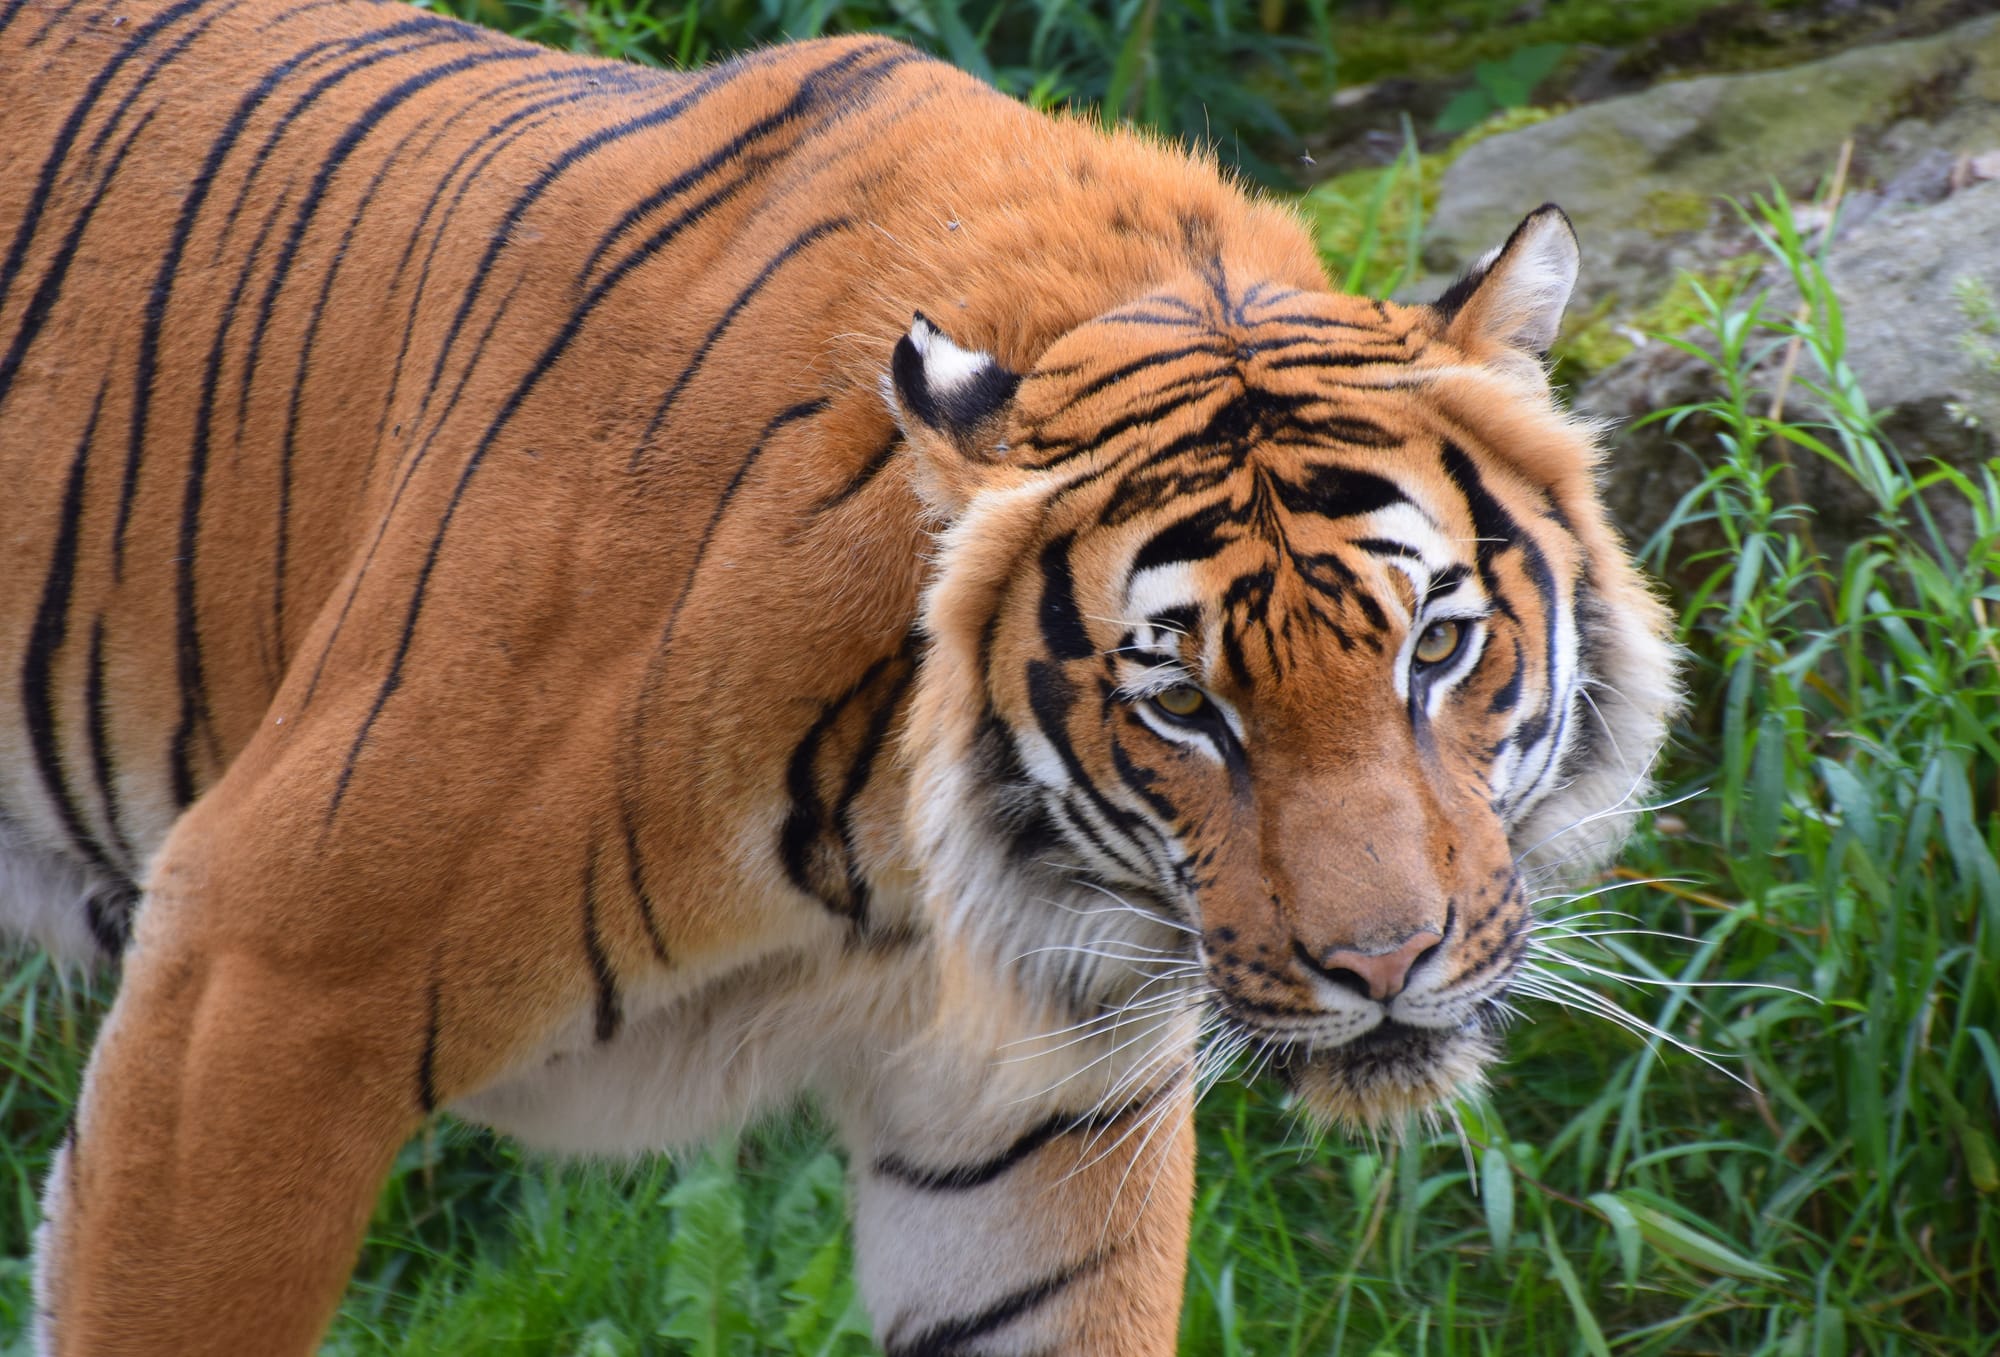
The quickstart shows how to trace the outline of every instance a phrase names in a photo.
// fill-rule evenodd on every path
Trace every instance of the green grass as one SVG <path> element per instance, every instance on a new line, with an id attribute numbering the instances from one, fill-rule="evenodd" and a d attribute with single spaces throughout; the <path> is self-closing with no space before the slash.
<path id="1" fill-rule="evenodd" d="M 1287 183 L 1279 164 L 1299 140 L 1281 105 L 1300 102 L 1294 63 L 1323 68 L 1331 62 L 1329 0 L 1254 4 L 1246 0 L 1118 0 L 1106 5 L 1059 0 L 591 0 L 417 0 L 422 4 L 559 48 L 608 55 L 655 65 L 691 66 L 777 40 L 864 31 L 889 33 L 933 52 L 1037 107 L 1083 109 L 1109 122 L 1134 121 L 1213 151 L 1221 161 L 1265 183 Z"/>
<path id="2" fill-rule="evenodd" d="M 1621 1005 L 1668 1039 L 1617 1031 L 1604 1016 L 1528 1000 L 1492 1092 L 1455 1108 L 1457 1127 L 1415 1128 L 1380 1144 L 1315 1139 L 1265 1086 L 1219 1086 L 1205 1105 L 1181 1350 L 1189 1354 L 1640 1355 L 1987 1357 L 2000 1348 L 2000 866 L 2000 467 L 1972 476 L 1902 464 L 1843 362 L 1841 308 L 1780 199 L 1746 215 L 1810 304 L 1803 320 L 1690 284 L 1701 342 L 1673 339 L 1715 366 L 1721 396 L 1698 411 L 1660 412 L 1690 434 L 1709 474 L 1647 551 L 1687 586 L 1676 600 L 1690 657 L 1688 712 L 1661 771 L 1666 812 L 1647 822 L 1621 868 L 1579 901 L 1550 900 L 1547 969 L 1576 1006 Z M 398 1160 L 327 1352 L 334 1354 L 843 1354 L 869 1352 L 854 1299 L 840 1167 L 809 1120 L 761 1130 L 682 1165 L 552 1167 L 446 1120 Z M 103 987 L 69 986 L 32 956 L 0 975 L 0 1354 L 22 1350 L 34 1192 L 74 1094 Z M 1377 287 L 1406 267 L 1412 164 L 1353 185 L 1330 264 L 1334 276 Z M 1871 497 L 1874 531 L 1836 560 L 1819 555 L 1789 467 L 1819 457 Z M 1795 341 L 1801 354 L 1783 419 L 1747 374 Z M 1944 538 L 1943 518 L 1971 522 L 1970 541 Z M 1800 417 L 1802 386 L 1821 413 Z"/>

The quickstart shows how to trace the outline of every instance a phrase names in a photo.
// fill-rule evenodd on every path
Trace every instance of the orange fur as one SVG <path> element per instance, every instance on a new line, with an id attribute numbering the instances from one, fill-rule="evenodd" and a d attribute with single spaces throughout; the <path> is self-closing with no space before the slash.
<path id="1" fill-rule="evenodd" d="M 1131 466 L 1185 436 L 1176 476 L 1215 458 L 1203 422 L 1257 391 L 1361 436 L 1341 465 L 1400 485 L 1465 553 L 1483 521 L 1432 454 L 1456 439 L 1563 588 L 1603 596 L 1631 766 L 1586 770 L 1603 786 L 1641 776 L 1671 696 L 1660 619 L 1595 507 L 1589 446 L 1495 326 L 1547 320 L 1502 263 L 1461 319 L 1331 295 L 1297 222 L 1149 138 L 1036 115 L 897 44 L 858 37 L 767 50 L 714 72 L 655 73 L 540 51 L 393 4 L 143 0 L 111 12 L 48 0 L 0 0 L 0 471 L 11 496 L 0 552 L 0 867 L 84 886 L 65 910 L 0 900 L 51 938 L 124 949 L 122 980 L 51 1195 L 40 1293 L 53 1352 L 308 1352 L 337 1300 L 377 1184 L 399 1144 L 438 1105 L 587 1150 L 640 1150 L 815 1091 L 855 1152 L 863 1278 L 890 1351 L 1165 1353 L 1174 1341 L 1192 1176 L 1191 1014 L 1207 990 L 1239 1016 L 1330 1002 L 1292 951 L 1377 953 L 1425 929 L 1449 932 L 1441 973 L 1494 972 L 1527 924 L 1506 824 L 1485 793 L 1498 717 L 1413 734 L 1383 669 L 1424 603 L 1389 565 L 1366 565 L 1337 606 L 1305 567 L 1270 566 L 1271 649 L 1224 665 L 1232 583 L 1273 547 L 1247 537 L 1190 566 L 1206 601 L 1180 661 L 1244 718 L 1249 775 L 1221 779 L 1202 753 L 1147 742 L 1143 695 L 1111 694 L 1134 555 L 1187 503 L 1311 476 L 1309 450 L 1260 425 L 1217 478 L 1130 511 Z M 993 720 L 1030 752 L 1051 741 L 1107 787 L 1139 756 L 1195 867 L 1187 974 L 1032 955 L 1106 886 L 1057 876 L 1065 913 L 1050 917 L 996 831 Z M 1292 1076 L 1327 1114 L 1368 1120 L 1444 1097 L 1491 1053 L 1472 1033 L 1425 1071 L 1370 1085 L 1306 1058 Z M 909 382 L 882 384 L 916 311 L 937 323 L 937 392 L 976 368 L 1019 392 L 969 425 L 927 427 Z M 1060 539 L 1087 654 L 1052 656 L 1046 558 Z M 1546 621 L 1525 545 L 1491 565 L 1522 637 Z M 1327 558 L 1350 552 L 1358 528 L 1283 510 L 1262 527 Z M 1508 676 L 1488 665 L 1465 678 L 1465 709 L 1498 708 Z M 1154 419 L 1129 417 L 1180 378 L 1214 387 Z M 1303 326 L 1323 325 L 1319 367 L 1276 362 Z M 1193 318 L 1181 338 L 1118 316 L 1151 307 Z M 1044 660 L 1076 700 L 1049 726 Z M 1079 1006 L 1117 1018 L 1063 1050 Z"/>

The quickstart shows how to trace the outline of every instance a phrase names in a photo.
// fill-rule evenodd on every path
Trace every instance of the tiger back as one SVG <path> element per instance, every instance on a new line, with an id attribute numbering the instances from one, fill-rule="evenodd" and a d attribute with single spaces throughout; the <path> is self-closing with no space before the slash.
<path id="1" fill-rule="evenodd" d="M 1577 823 L 1561 854 L 1598 857 L 1615 843 L 1673 697 L 1663 623 L 1596 505 L 1589 439 L 1553 406 L 1539 365 L 1576 270 L 1568 225 L 1545 210 L 1434 309 L 1334 296 L 1298 223 L 1171 147 L 1033 113 L 890 40 L 798 43 L 681 74 L 554 54 L 392 2 L 155 0 L 115 7 L 0 0 L 0 513 L 0 919 L 68 956 L 121 961 L 122 981 L 47 1195 L 37 1277 L 49 1351 L 309 1352 L 337 1300 L 379 1183 L 402 1140 L 443 1106 L 557 1149 L 621 1154 L 687 1142 L 810 1093 L 849 1147 L 861 1282 L 890 1353 L 1170 1352 L 1184 1264 L 1199 1031 L 1224 1024 L 1209 1058 L 1255 1044 L 1323 1115 L 1366 1123 L 1428 1106 L 1480 1075 L 1531 918 L 1515 858 Z"/>

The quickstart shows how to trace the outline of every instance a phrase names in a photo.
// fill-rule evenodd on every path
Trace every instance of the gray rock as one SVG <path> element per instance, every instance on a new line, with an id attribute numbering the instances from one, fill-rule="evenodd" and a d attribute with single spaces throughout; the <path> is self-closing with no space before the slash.
<path id="1" fill-rule="evenodd" d="M 1586 312 L 1609 296 L 1622 309 L 1638 309 L 1661 295 L 1679 269 L 1699 267 L 1709 248 L 1708 229 L 1728 216 L 1719 198 L 1767 193 L 1774 179 L 1795 195 L 1806 192 L 1832 168 L 1843 139 L 1856 141 L 1850 183 L 1860 192 L 1880 181 L 1908 199 L 1928 190 L 1921 183 L 1899 184 L 1895 177 L 1934 150 L 1954 157 L 2000 146 L 2000 16 L 1988 16 L 1928 38 L 1885 44 L 1781 71 L 1690 79 L 1594 105 L 1472 145 L 1447 169 L 1426 238 L 1425 265 L 1441 276 L 1456 272 L 1505 235 L 1527 210 L 1546 200 L 1560 203 L 1575 220 L 1587 259 L 1575 311 Z"/>
<path id="2" fill-rule="evenodd" d="M 1883 201 L 1862 224 L 1842 234 L 1827 252 L 1827 274 L 1842 305 L 1847 362 L 1893 443 L 1917 471 L 1938 460 L 1974 475 L 2000 452 L 2000 372 L 1967 345 L 1970 327 L 1954 291 L 1968 278 L 2000 300 L 2000 182 L 1979 182 L 1934 203 Z M 1610 509 L 1636 541 L 1649 537 L 1719 454 L 1713 427 L 1694 420 L 1671 434 L 1662 423 L 1633 429 L 1629 423 L 1653 411 L 1706 400 L 1720 391 L 1710 367 L 1668 346 L 1656 342 L 1585 382 L 1572 396 L 1579 411 L 1624 422 L 1605 475 Z M 1804 450 L 1794 450 L 1795 485 L 1781 481 L 1776 491 L 1813 507 L 1816 545 L 1831 558 L 1870 529 L 1873 503 L 1847 476 Z M 1813 419 L 1816 404 L 1807 385 L 1826 377 L 1803 361 L 1786 403 L 1792 418 Z M 1972 527 L 1951 496 L 1937 496 L 1947 534 L 1962 551 Z M 1772 290 L 1764 314 L 1788 318 L 1798 304 L 1789 280 Z M 1774 382 L 1781 355 L 1772 353 L 1756 375 L 1767 391 Z M 1698 530 L 1679 545 L 1697 549 L 1706 541 Z"/>

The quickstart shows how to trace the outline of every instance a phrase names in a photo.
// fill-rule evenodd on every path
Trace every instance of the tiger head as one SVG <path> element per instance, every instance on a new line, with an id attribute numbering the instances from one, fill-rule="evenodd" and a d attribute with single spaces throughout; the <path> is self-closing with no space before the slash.
<path id="1" fill-rule="evenodd" d="M 1536 861 L 1596 864 L 1620 841 L 1674 699 L 1665 617 L 1623 554 L 1594 495 L 1591 433 L 1556 407 L 1542 365 L 1576 275 L 1577 245 L 1564 216 L 1541 209 L 1433 307 L 1278 288 L 1226 256 L 1063 335 L 1020 375 L 918 320 L 894 353 L 889 396 L 913 448 L 920 491 L 945 523 L 922 619 L 930 644 L 916 696 L 912 829 L 932 911 L 947 935 L 968 941 L 1078 1026 L 1205 999 L 1224 1024 L 1223 1050 L 1259 1047 L 1320 1117 L 1365 1124 L 1434 1105 L 1480 1075 L 1534 919 L 1524 875 Z"/>

